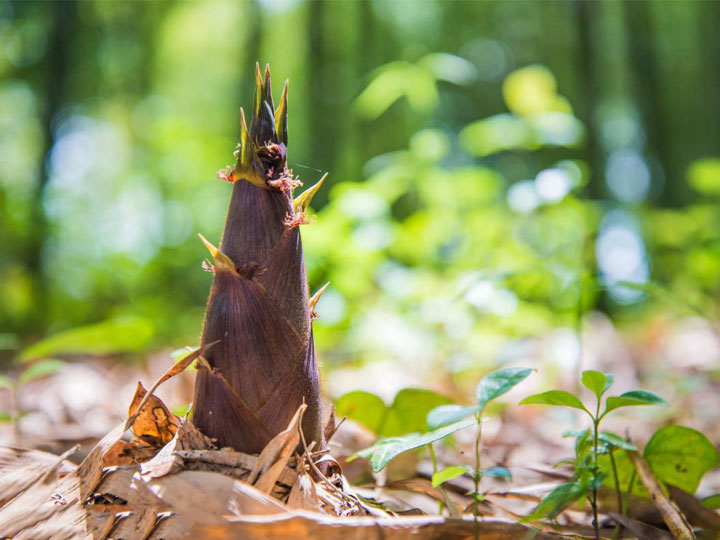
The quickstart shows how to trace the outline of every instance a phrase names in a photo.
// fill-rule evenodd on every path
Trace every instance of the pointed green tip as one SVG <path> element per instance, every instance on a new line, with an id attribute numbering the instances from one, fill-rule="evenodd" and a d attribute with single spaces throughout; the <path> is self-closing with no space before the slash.
<path id="1" fill-rule="evenodd" d="M 306 212 L 314 195 L 318 192 L 328 175 L 326 172 L 319 181 L 314 185 L 306 190 L 293 201 L 293 206 L 296 214 L 302 213 Z"/>
<path id="2" fill-rule="evenodd" d="M 287 104 L 288 94 L 289 80 L 286 80 L 284 86 L 280 101 L 275 113 L 276 134 L 279 141 L 287 147 L 288 139 L 287 125 L 288 113 L 288 102 Z"/>

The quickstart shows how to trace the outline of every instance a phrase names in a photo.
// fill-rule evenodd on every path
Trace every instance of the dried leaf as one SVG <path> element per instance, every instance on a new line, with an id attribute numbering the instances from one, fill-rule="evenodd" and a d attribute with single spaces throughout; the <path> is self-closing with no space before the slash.
<path id="1" fill-rule="evenodd" d="M 254 483 L 260 474 L 265 472 L 282 456 L 289 456 L 294 451 L 298 444 L 299 440 L 299 435 L 298 428 L 304 412 L 307 406 L 303 404 L 298 409 L 286 429 L 274 436 L 262 451 L 255 466 L 251 472 L 247 480 L 250 484 Z"/>
<path id="2" fill-rule="evenodd" d="M 130 428 L 135 436 L 151 444 L 159 447 L 170 442 L 173 438 L 177 430 L 179 418 L 171 412 L 163 402 L 152 394 L 146 399 L 147 392 L 142 383 L 138 382 L 136 391 L 129 408 L 128 417 L 136 417 Z M 142 402 L 142 408 L 139 407 Z"/>
<path id="3" fill-rule="evenodd" d="M 254 515 L 285 513 L 288 509 L 283 504 L 245 483 L 220 474 L 200 471 L 184 471 L 176 474 L 146 480 L 146 484 L 152 492 L 188 521 L 194 524 L 216 524 L 224 521 L 224 516 L 249 514 Z M 202 512 L 198 511 L 201 506 Z"/>
<path id="4" fill-rule="evenodd" d="M 290 508 L 310 510 L 316 510 L 320 504 L 314 482 L 308 474 L 300 474 L 292 488 L 288 498 L 287 504 Z"/>
<path id="5" fill-rule="evenodd" d="M 633 534 L 644 540 L 673 540 L 673 536 L 667 532 L 632 518 L 614 513 L 610 513 L 609 516 Z"/>
<path id="6" fill-rule="evenodd" d="M 366 540 L 370 538 L 382 538 L 386 540 L 467 540 L 474 537 L 475 523 L 470 519 L 448 519 L 437 517 L 404 517 L 400 519 L 376 519 L 368 517 L 354 517 L 336 518 L 314 513 L 298 511 L 277 516 L 255 516 L 235 519 L 224 525 L 206 526 L 199 526 L 192 530 L 194 537 L 200 538 L 211 537 L 216 540 L 248 540 L 278 538 L 285 540 L 335 540 L 339 538 L 346 540 Z M 524 525 L 500 520 L 484 520 L 479 523 L 479 540 L 550 540 L 556 537 Z"/>
<path id="7" fill-rule="evenodd" d="M 185 450 L 204 450 L 213 447 L 212 441 L 199 432 L 189 419 L 179 421 L 181 422 L 172 440 L 161 449 L 153 459 L 142 464 L 141 469 L 142 474 L 157 478 L 181 470 L 183 466 L 183 459 L 178 453 L 178 451 Z"/>

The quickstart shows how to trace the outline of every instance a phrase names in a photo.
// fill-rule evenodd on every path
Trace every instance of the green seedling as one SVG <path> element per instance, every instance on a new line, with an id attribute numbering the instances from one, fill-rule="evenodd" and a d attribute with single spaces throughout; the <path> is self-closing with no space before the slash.
<path id="1" fill-rule="evenodd" d="M 482 378 L 479 382 L 476 389 L 477 404 L 473 406 L 451 405 L 443 405 L 432 410 L 427 417 L 428 427 L 437 429 L 473 416 L 477 429 L 475 444 L 475 467 L 460 473 L 457 467 L 447 469 L 433 474 L 433 484 L 439 485 L 466 472 L 471 474 L 474 482 L 473 499 L 473 515 L 476 523 L 475 532 L 478 537 L 477 516 L 477 503 L 483 499 L 479 491 L 480 482 L 483 476 L 492 476 L 506 478 L 510 478 L 510 472 L 503 467 L 481 468 L 482 432 L 483 415 L 486 407 L 491 401 L 503 395 L 530 375 L 533 369 L 510 367 L 494 371 Z"/>
<path id="2" fill-rule="evenodd" d="M 622 407 L 667 404 L 664 399 L 651 392 L 640 390 L 629 391 L 618 396 L 610 396 L 605 399 L 605 408 L 601 413 L 602 399 L 613 383 L 613 375 L 591 370 L 582 372 L 581 383 L 595 395 L 596 401 L 593 413 L 577 396 L 569 392 L 560 390 L 553 390 L 529 396 L 520 402 L 521 405 L 547 405 L 568 407 L 581 410 L 591 418 L 592 429 L 566 433 L 576 437 L 575 458 L 570 463 L 574 468 L 574 480 L 556 487 L 524 520 L 531 521 L 546 517 L 553 518 L 563 510 L 582 497 L 588 497 L 593 515 L 593 523 L 596 539 L 600 538 L 598 515 L 597 494 L 606 474 L 601 468 L 598 461 L 600 455 L 608 454 L 615 483 L 618 502 L 618 511 L 622 509 L 622 498 L 614 452 L 619 449 L 627 450 L 636 448 L 617 435 L 607 432 L 601 432 L 599 428 L 602 421 L 609 413 Z"/>

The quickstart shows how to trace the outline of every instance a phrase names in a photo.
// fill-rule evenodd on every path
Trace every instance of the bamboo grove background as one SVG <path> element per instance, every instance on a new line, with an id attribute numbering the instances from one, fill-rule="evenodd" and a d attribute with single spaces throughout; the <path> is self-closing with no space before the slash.
<path id="1" fill-rule="evenodd" d="M 329 280 L 332 284 L 317 309 L 316 340 L 324 371 L 339 374 L 325 382 L 336 395 L 359 384 L 341 374 L 368 368 L 370 384 L 382 394 L 440 372 L 447 378 L 528 355 L 559 367 L 578 364 L 583 325 L 605 321 L 629 337 L 629 356 L 672 356 L 657 336 L 688 325 L 694 335 L 692 361 L 712 365 L 720 355 L 714 330 L 720 281 L 720 67 L 716 28 L 720 7 L 716 2 L 501 2 L 383 1 L 87 2 L 0 2 L 0 359 L 8 366 L 19 350 L 42 336 L 90 324 L 87 352 L 123 353 L 127 359 L 140 358 L 148 351 L 197 343 L 210 277 L 199 268 L 205 253 L 195 233 L 219 240 L 229 189 L 214 173 L 228 163 L 239 135 L 239 106 L 251 104 L 255 61 L 271 63 L 275 93 L 290 78 L 290 165 L 308 186 L 329 170 L 328 182 L 313 202 L 318 218 L 303 230 L 311 291 Z"/>

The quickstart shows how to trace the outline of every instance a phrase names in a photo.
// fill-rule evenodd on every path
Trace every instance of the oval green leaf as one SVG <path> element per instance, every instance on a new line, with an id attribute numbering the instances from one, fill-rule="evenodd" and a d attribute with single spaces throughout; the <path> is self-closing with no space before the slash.
<path id="1" fill-rule="evenodd" d="M 394 437 L 381 440 L 374 445 L 357 453 L 356 455 L 370 460 L 373 470 L 378 472 L 384 468 L 390 461 L 398 455 L 407 451 L 412 450 L 442 439 L 462 429 L 476 424 L 475 419 L 469 417 L 468 419 L 425 433 L 414 433 L 399 437 Z"/>
<path id="2" fill-rule="evenodd" d="M 538 520 L 547 517 L 553 518 L 563 510 L 572 504 L 589 491 L 589 487 L 577 481 L 568 483 L 562 484 L 551 491 L 530 514 L 524 517 L 521 521 L 525 522 Z"/>
<path id="3" fill-rule="evenodd" d="M 467 467 L 463 466 L 449 466 L 440 471 L 432 475 L 432 487 L 438 487 L 442 484 L 448 481 L 463 475 L 464 474 L 469 472 Z"/>
<path id="4" fill-rule="evenodd" d="M 695 492 L 704 474 L 718 465 L 719 458 L 717 450 L 704 434 L 691 428 L 675 425 L 670 425 L 658 429 L 648 442 L 643 453 L 644 457 L 657 477 L 663 481 L 691 493 Z"/>
<path id="5" fill-rule="evenodd" d="M 563 406 L 582 410 L 590 414 L 578 397 L 566 391 L 560 390 L 553 390 L 529 396 L 522 400 L 519 404 L 522 405 L 528 405 L 532 404 L 537 405 L 542 405 Z"/>
<path id="6" fill-rule="evenodd" d="M 426 421 L 429 429 L 433 430 L 458 421 L 477 413 L 480 407 L 476 406 L 465 406 L 453 404 L 449 405 L 442 405 L 431 410 L 426 417 Z"/>
<path id="7" fill-rule="evenodd" d="M 602 416 L 617 408 L 634 406 L 657 405 L 667 405 L 667 402 L 661 397 L 651 392 L 642 390 L 633 390 L 620 395 L 607 398 L 606 404 L 606 408 Z"/>
<path id="8" fill-rule="evenodd" d="M 490 373 L 481 379 L 477 386 L 476 391 L 478 406 L 482 410 L 492 400 L 506 393 L 515 386 L 530 375 L 533 370 L 528 368 L 510 367 L 499 369 Z"/>
<path id="9" fill-rule="evenodd" d="M 378 433 L 386 413 L 387 408 L 382 399 L 374 394 L 363 391 L 354 391 L 345 394 L 338 399 L 335 404 L 337 417 L 346 417 L 361 424 L 372 431 Z"/>
<path id="10" fill-rule="evenodd" d="M 379 434 L 385 436 L 397 436 L 412 432 L 425 432 L 429 430 L 426 421 L 428 413 L 438 406 L 452 403 L 449 398 L 431 390 L 416 388 L 407 388 L 398 392 L 388 410 L 387 417 L 381 426 Z"/>
<path id="11" fill-rule="evenodd" d="M 583 385 L 595 394 L 598 400 L 600 400 L 602 396 L 613 383 L 613 377 L 612 375 L 593 370 L 587 370 L 582 373 L 581 381 Z"/>

